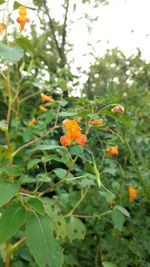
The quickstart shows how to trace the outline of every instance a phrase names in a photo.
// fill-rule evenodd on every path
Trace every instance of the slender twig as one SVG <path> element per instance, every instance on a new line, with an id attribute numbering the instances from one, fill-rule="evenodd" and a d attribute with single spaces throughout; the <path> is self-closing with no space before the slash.
<path id="1" fill-rule="evenodd" d="M 124 133 L 124 140 L 130 154 L 131 160 L 131 161 L 135 169 L 137 176 L 139 179 L 139 181 L 144 190 L 146 195 L 147 195 L 147 196 L 150 201 L 150 193 L 147 187 L 148 186 L 146 186 L 141 173 L 138 166 L 137 165 L 134 154 L 130 145 Z"/>
<path id="2" fill-rule="evenodd" d="M 89 187 L 87 188 L 86 189 L 82 194 L 81 192 L 81 197 L 74 207 L 73 208 L 69 213 L 65 215 L 65 217 L 69 217 L 72 216 L 72 215 L 74 212 L 78 207 L 84 199 L 87 194 L 89 190 Z"/>
<path id="3" fill-rule="evenodd" d="M 17 154 L 22 150 L 27 147 L 34 144 L 38 141 L 43 139 L 45 137 L 50 133 L 52 132 L 57 128 L 59 128 L 59 126 L 55 126 L 41 136 L 33 140 L 32 140 L 18 148 L 17 150 L 13 152 L 13 157 L 17 155 L 15 154 Z"/>
<path id="4" fill-rule="evenodd" d="M 41 196 L 42 196 L 47 193 L 53 188 L 61 184 L 66 181 L 66 180 L 68 177 L 68 176 L 72 169 L 78 157 L 77 155 L 72 161 L 70 165 L 66 174 L 63 179 L 62 179 L 56 183 L 50 186 L 45 190 L 42 192 L 38 194 Z"/>

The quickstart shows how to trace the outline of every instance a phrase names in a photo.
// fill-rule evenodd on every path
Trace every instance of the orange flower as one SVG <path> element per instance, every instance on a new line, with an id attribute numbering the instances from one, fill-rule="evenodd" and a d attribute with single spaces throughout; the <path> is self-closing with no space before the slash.
<path id="1" fill-rule="evenodd" d="M 119 105 L 115 105 L 111 110 L 112 113 L 116 113 L 120 114 L 124 113 L 124 109 L 125 110 L 123 106 L 118 104 Z"/>
<path id="2" fill-rule="evenodd" d="M 31 20 L 30 19 L 26 17 L 26 7 L 22 6 L 20 6 L 19 9 L 19 17 L 18 15 L 17 21 L 20 25 L 20 31 L 23 31 L 26 23 L 27 23 Z"/>
<path id="3" fill-rule="evenodd" d="M 113 156 L 118 155 L 119 151 L 118 150 L 118 146 L 117 145 L 112 147 L 111 147 L 106 150 L 107 157 L 108 156 Z"/>
<path id="4" fill-rule="evenodd" d="M 49 110 L 43 106 L 40 105 L 39 108 L 41 112 L 45 112 Z"/>
<path id="5" fill-rule="evenodd" d="M 29 127 L 33 127 L 32 126 L 37 124 L 37 120 L 34 118 L 33 118 L 29 121 L 29 125 L 28 123 Z"/>
<path id="6" fill-rule="evenodd" d="M 0 24 L 0 35 L 3 35 L 3 33 L 6 29 L 6 25 L 2 22 Z"/>
<path id="7" fill-rule="evenodd" d="M 103 119 L 97 119 L 99 120 L 90 121 L 89 124 L 92 125 L 103 125 L 104 121 Z"/>
<path id="8" fill-rule="evenodd" d="M 128 189 L 129 194 L 129 198 L 130 202 L 133 202 L 137 196 L 138 194 L 138 189 L 137 189 L 133 186 L 129 186 Z"/>
<path id="9" fill-rule="evenodd" d="M 56 101 L 50 96 L 44 95 L 46 94 L 41 93 L 41 102 L 43 103 L 48 102 L 52 103 Z"/>
<path id="10" fill-rule="evenodd" d="M 66 134 L 61 137 L 60 138 L 60 142 L 63 146 L 67 146 L 71 145 L 72 142 L 75 141 L 82 146 L 84 146 L 87 140 L 86 136 L 82 134 L 81 133 L 81 129 L 77 122 L 75 120 L 71 120 L 67 119 L 63 121 L 63 124 L 66 130 Z"/>

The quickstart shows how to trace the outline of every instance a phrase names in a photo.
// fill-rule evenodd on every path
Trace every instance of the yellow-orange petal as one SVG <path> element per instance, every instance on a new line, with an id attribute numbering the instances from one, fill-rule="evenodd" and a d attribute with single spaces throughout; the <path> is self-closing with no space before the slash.
<path id="1" fill-rule="evenodd" d="M 27 11 L 26 12 L 26 7 L 24 6 L 20 6 L 19 9 L 19 15 L 24 16 L 26 15 Z"/>
<path id="2" fill-rule="evenodd" d="M 1 36 L 6 29 L 6 26 L 2 21 L 0 24 L 0 34 Z"/>
<path id="3" fill-rule="evenodd" d="M 87 137 L 85 135 L 81 134 L 80 135 L 79 137 L 75 139 L 76 142 L 82 146 L 84 146 L 87 141 Z"/>
<path id="4" fill-rule="evenodd" d="M 37 120 L 34 118 L 33 118 L 29 121 L 29 125 L 28 123 L 29 127 L 33 127 L 32 126 L 37 124 Z"/>
<path id="5" fill-rule="evenodd" d="M 117 145 L 112 147 L 111 147 L 106 150 L 106 155 L 109 156 L 113 156 L 118 155 L 119 151 L 119 149 Z"/>
<path id="6" fill-rule="evenodd" d="M 138 194 L 138 189 L 137 189 L 133 186 L 129 186 L 128 189 L 129 194 L 129 198 L 130 202 L 133 202 L 137 196 Z"/>
<path id="7" fill-rule="evenodd" d="M 41 112 L 45 112 L 49 110 L 45 107 L 40 105 L 39 108 Z"/>
<path id="8" fill-rule="evenodd" d="M 41 93 L 41 102 L 43 103 L 48 102 L 52 103 L 56 101 L 50 96 L 44 95 L 46 94 Z"/>
<path id="9" fill-rule="evenodd" d="M 102 119 L 97 119 L 99 120 L 94 120 L 89 122 L 90 125 L 100 125 L 100 126 L 104 124 L 104 120 Z"/>
<path id="10" fill-rule="evenodd" d="M 65 147 L 70 145 L 72 141 L 70 137 L 68 135 L 64 135 L 60 137 L 60 142 L 62 146 L 66 146 Z"/>

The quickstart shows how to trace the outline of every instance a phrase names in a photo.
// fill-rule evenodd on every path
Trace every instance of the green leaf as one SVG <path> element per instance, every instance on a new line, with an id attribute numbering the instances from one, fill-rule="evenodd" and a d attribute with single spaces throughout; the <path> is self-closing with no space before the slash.
<path id="1" fill-rule="evenodd" d="M 6 146 L 0 145 L 0 160 L 4 159 L 2 158 L 7 158 L 8 156 L 8 148 Z"/>
<path id="2" fill-rule="evenodd" d="M 16 233 L 24 223 L 26 215 L 26 213 L 25 209 L 21 207 L 21 206 L 17 204 L 13 204 L 6 209 L 5 210 L 0 219 L 0 243 L 4 243 L 5 241 L 9 239 L 14 235 L 16 234 Z"/>
<path id="3" fill-rule="evenodd" d="M 25 37 L 20 37 L 22 38 L 18 38 L 15 40 L 17 44 L 18 45 L 24 49 L 30 51 L 32 53 L 34 53 L 34 48 L 30 40 Z"/>
<path id="4" fill-rule="evenodd" d="M 19 7 L 23 5 L 19 2 L 17 1 L 15 1 L 13 7 L 14 10 L 19 8 Z M 32 10 L 36 10 L 37 9 L 33 7 L 29 7 L 25 5 L 26 7 L 27 8 Z"/>
<path id="5" fill-rule="evenodd" d="M 61 149 L 65 149 L 66 151 L 66 148 L 62 146 L 56 145 L 40 145 L 36 147 L 35 150 L 42 150 L 40 151 L 50 150 Z"/>
<path id="6" fill-rule="evenodd" d="M 104 261 L 103 263 L 102 261 L 103 267 L 117 267 L 117 265 L 111 262 L 108 262 Z"/>
<path id="7" fill-rule="evenodd" d="M 70 241 L 71 242 L 76 239 L 80 239 L 78 240 L 84 239 L 86 233 L 86 229 L 85 226 L 80 219 L 72 217 L 71 216 L 69 223 L 67 225 L 67 234 L 68 238 Z"/>
<path id="8" fill-rule="evenodd" d="M 34 159 L 30 160 L 31 161 L 27 164 L 27 168 L 28 170 L 31 169 L 41 161 L 41 159 Z"/>
<path id="9" fill-rule="evenodd" d="M 30 219 L 28 224 L 27 225 L 26 234 L 27 240 L 27 244 L 38 265 L 41 267 L 49 266 L 52 267 L 61 267 L 63 263 L 63 255 L 62 250 L 58 241 L 53 238 L 52 233 L 50 225 L 50 219 L 47 215 L 43 216 L 38 215 L 35 213 Z"/>
<path id="10" fill-rule="evenodd" d="M 79 145 L 75 145 L 71 147 L 70 150 L 70 154 L 72 155 L 76 155 L 85 160 L 86 160 L 86 159 L 83 152 L 83 148 Z"/>
<path id="11" fill-rule="evenodd" d="M 115 209 L 119 210 L 121 213 L 128 217 L 130 217 L 130 215 L 128 211 L 123 207 L 119 205 L 115 205 L 114 208 Z"/>
<path id="12" fill-rule="evenodd" d="M 66 228 L 66 222 L 64 216 L 62 215 L 60 210 L 57 204 L 52 200 L 48 198 L 42 198 L 42 200 L 44 207 L 45 211 L 51 219 L 53 224 L 53 228 L 54 234 L 55 234 L 57 238 L 65 239 L 67 233 Z"/>
<path id="13" fill-rule="evenodd" d="M 7 132 L 8 128 L 6 120 L 1 120 L 0 123 L 0 130 L 4 132 Z"/>
<path id="14" fill-rule="evenodd" d="M 61 168 L 57 168 L 52 171 L 57 175 L 55 176 L 59 177 L 60 179 L 64 178 L 67 173 L 67 170 Z M 74 176 L 70 173 L 69 172 L 68 178 L 73 178 Z"/>
<path id="15" fill-rule="evenodd" d="M 24 54 L 24 50 L 20 47 L 19 46 L 9 47 L 1 43 L 0 44 L 0 57 L 1 57 L 5 60 L 11 63 L 15 63 L 19 61 L 23 56 Z"/>
<path id="16" fill-rule="evenodd" d="M 73 117 L 79 114 L 75 112 L 69 112 L 63 111 L 59 113 L 59 116 L 62 117 Z"/>
<path id="17" fill-rule="evenodd" d="M 125 221 L 125 217 L 123 213 L 122 213 L 117 209 L 114 208 L 111 214 L 112 220 L 114 224 L 119 231 L 122 231 L 124 222 Z"/>
<path id="18" fill-rule="evenodd" d="M 121 124 L 122 124 L 128 127 L 132 127 L 131 126 L 130 122 L 123 117 L 124 116 L 114 115 L 112 112 L 108 111 L 100 111 L 99 115 L 100 114 L 103 114 L 109 116 L 113 118 Z"/>
<path id="19" fill-rule="evenodd" d="M 35 211 L 41 215 L 44 215 L 44 208 L 42 202 L 37 198 L 30 198 L 28 201 L 29 206 L 35 210 Z"/>
<path id="20" fill-rule="evenodd" d="M 3 4 L 5 1 L 6 0 L 0 0 L 0 4 Z"/>
<path id="21" fill-rule="evenodd" d="M 15 196 L 19 189 L 19 184 L 6 182 L 4 181 L 3 180 L 0 184 L 0 207 L 1 207 L 5 204 Z"/>

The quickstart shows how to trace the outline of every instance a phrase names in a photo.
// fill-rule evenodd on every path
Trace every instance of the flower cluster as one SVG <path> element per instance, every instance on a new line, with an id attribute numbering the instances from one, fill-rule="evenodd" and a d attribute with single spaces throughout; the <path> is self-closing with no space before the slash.
<path id="1" fill-rule="evenodd" d="M 137 196 L 138 194 L 138 189 L 137 189 L 133 186 L 129 186 L 128 190 L 129 194 L 129 198 L 130 202 L 133 202 Z"/>
<path id="2" fill-rule="evenodd" d="M 30 19 L 26 17 L 27 12 L 26 11 L 26 7 L 24 6 L 20 6 L 19 9 L 19 15 L 17 19 L 17 21 L 20 25 L 20 31 L 22 32 L 24 30 L 25 24 L 29 22 L 30 20 Z"/>
<path id="3" fill-rule="evenodd" d="M 64 146 L 70 146 L 73 141 L 76 141 L 76 143 L 81 144 L 79 145 L 84 146 L 87 140 L 87 137 L 85 135 L 81 134 L 81 129 L 78 123 L 74 120 L 65 119 L 63 122 L 63 126 L 64 126 L 66 130 L 66 134 L 60 137 L 60 143 Z"/>

